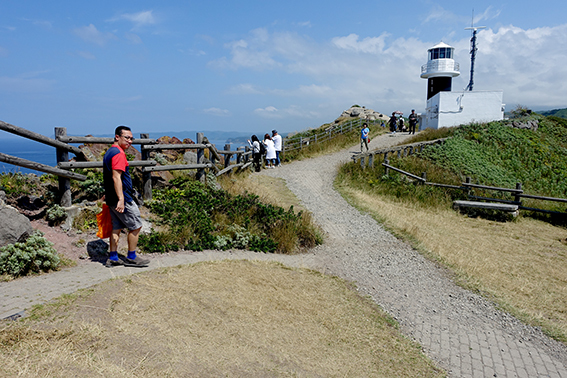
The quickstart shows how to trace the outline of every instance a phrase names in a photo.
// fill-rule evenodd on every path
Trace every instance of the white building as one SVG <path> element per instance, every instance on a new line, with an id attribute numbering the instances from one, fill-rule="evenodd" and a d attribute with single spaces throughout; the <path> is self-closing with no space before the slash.
<path id="1" fill-rule="evenodd" d="M 426 113 L 421 116 L 420 123 L 420 129 L 430 128 L 437 129 L 443 127 L 450 127 L 473 122 L 486 122 L 503 119 L 504 111 L 504 106 L 502 102 L 503 91 L 471 91 L 465 90 L 457 92 L 452 91 L 452 78 L 460 75 L 459 65 L 454 59 L 454 48 L 444 43 L 439 43 L 428 50 L 428 63 L 421 67 L 421 77 L 428 80 Z"/>

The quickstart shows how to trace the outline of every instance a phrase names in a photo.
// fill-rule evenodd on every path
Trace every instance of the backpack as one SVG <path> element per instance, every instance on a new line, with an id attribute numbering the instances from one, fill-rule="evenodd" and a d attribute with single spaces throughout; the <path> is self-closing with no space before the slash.
<path id="1" fill-rule="evenodd" d="M 259 153 L 262 155 L 265 155 L 266 153 L 266 148 L 263 142 L 259 142 L 260 149 Z"/>

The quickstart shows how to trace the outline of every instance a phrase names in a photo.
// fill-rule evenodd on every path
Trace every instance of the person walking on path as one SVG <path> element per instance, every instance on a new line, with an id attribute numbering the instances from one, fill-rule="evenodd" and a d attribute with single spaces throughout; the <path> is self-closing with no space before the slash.
<path id="1" fill-rule="evenodd" d="M 412 108 L 411 113 L 408 118 L 409 120 L 409 134 L 415 134 L 416 127 L 417 123 L 417 116 L 414 109 L 413 110 Z"/>
<path id="2" fill-rule="evenodd" d="M 268 133 L 266 133 L 263 142 L 266 148 L 266 158 L 267 168 L 275 168 L 276 152 L 274 142 Z"/>
<path id="3" fill-rule="evenodd" d="M 405 132 L 405 129 L 404 120 L 400 115 L 399 122 L 399 129 L 397 129 L 401 132 Z"/>
<path id="4" fill-rule="evenodd" d="M 362 125 L 361 134 L 361 145 L 360 143 L 361 153 L 363 150 L 363 146 L 365 146 L 367 151 L 369 150 L 368 146 L 369 138 L 369 129 L 367 123 L 365 123 Z"/>
<path id="5" fill-rule="evenodd" d="M 395 114 L 395 112 L 393 112 L 392 115 L 389 120 L 389 128 L 391 133 L 394 134 L 396 133 L 397 124 L 397 120 Z"/>
<path id="6" fill-rule="evenodd" d="M 106 203 L 110 210 L 113 228 L 110 240 L 109 257 L 106 264 L 109 267 L 120 265 L 140 267 L 148 267 L 149 261 L 136 255 L 139 233 L 142 227 L 141 215 L 138 207 L 133 198 L 133 187 L 125 152 L 131 145 L 133 141 L 133 136 L 130 128 L 125 126 L 118 126 L 115 131 L 114 143 L 106 152 L 103 159 L 103 177 Z M 117 250 L 121 232 L 124 228 L 128 229 L 127 239 L 128 243 L 128 255 L 119 257 Z"/>
<path id="7" fill-rule="evenodd" d="M 277 130 L 272 130 L 272 139 L 274 143 L 276 154 L 276 158 L 275 165 L 278 167 L 282 166 L 281 165 L 280 155 L 282 148 L 282 137 L 278 134 Z"/>
<path id="8" fill-rule="evenodd" d="M 262 155 L 260 142 L 256 135 L 252 135 L 250 140 L 248 140 L 248 143 L 252 149 L 253 159 L 253 163 L 255 171 L 256 172 L 260 172 L 261 168 L 261 159 Z"/>

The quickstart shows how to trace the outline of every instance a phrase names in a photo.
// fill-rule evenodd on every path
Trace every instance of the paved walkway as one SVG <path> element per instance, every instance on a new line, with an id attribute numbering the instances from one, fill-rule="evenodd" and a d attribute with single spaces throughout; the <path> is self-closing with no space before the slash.
<path id="1" fill-rule="evenodd" d="M 40 276 L 23 278 L 10 282 L 0 282 L 0 319 L 19 313 L 35 304 L 41 304 L 61 295 L 85 288 L 111 278 L 157 268 L 217 259 L 240 259 L 277 260 L 287 265 L 317 269 L 356 282 L 360 291 L 369 295 L 398 321 L 402 332 L 421 344 L 425 353 L 447 371 L 451 377 L 567 377 L 567 347 L 544 336 L 539 330 L 524 325 L 512 317 L 495 309 L 491 303 L 453 284 L 443 270 L 426 260 L 409 246 L 393 237 L 371 218 L 354 209 L 332 188 L 337 164 L 348 159 L 353 151 L 346 151 L 332 155 L 293 163 L 274 170 L 265 170 L 262 174 L 285 179 L 287 185 L 298 197 L 328 234 L 325 244 L 304 255 L 288 256 L 239 251 L 220 252 L 212 251 L 189 253 L 184 252 L 161 255 L 153 259 L 150 267 L 141 269 L 119 267 L 110 269 L 94 262 L 86 265 Z M 376 148 L 390 144 L 394 141 L 385 137 L 372 139 L 372 147 Z"/>

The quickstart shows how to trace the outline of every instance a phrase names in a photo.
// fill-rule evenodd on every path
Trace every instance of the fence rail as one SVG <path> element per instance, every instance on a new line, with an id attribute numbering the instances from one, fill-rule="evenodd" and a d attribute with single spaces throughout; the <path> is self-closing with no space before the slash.
<path id="1" fill-rule="evenodd" d="M 406 176 L 410 177 L 420 184 L 462 190 L 466 192 L 469 199 L 492 202 L 502 203 L 506 204 L 517 205 L 519 209 L 540 212 L 566 215 L 567 213 L 522 206 L 521 198 L 526 198 L 547 201 L 567 203 L 567 199 L 544 196 L 524 194 L 521 183 L 517 183 L 515 188 L 509 188 L 489 186 L 471 183 L 471 178 L 467 177 L 465 182 L 459 186 L 436 183 L 427 181 L 426 174 L 424 171 L 421 176 L 421 177 L 392 166 L 387 161 L 381 164 L 385 167 L 385 175 L 389 175 L 389 170 L 393 170 Z M 513 194 L 515 200 L 507 200 L 498 198 L 482 197 L 471 194 L 471 189 L 481 189 Z"/>
<path id="2" fill-rule="evenodd" d="M 369 166 L 373 167 L 375 156 L 380 155 L 384 155 L 384 161 L 388 161 L 388 155 L 391 154 L 396 153 L 398 158 L 411 155 L 415 153 L 422 152 L 425 147 L 437 144 L 443 144 L 448 138 L 435 139 L 437 140 L 419 142 L 384 148 L 366 152 L 352 156 L 353 162 L 359 160 L 362 167 L 365 169 L 367 162 Z"/>
<path id="3" fill-rule="evenodd" d="M 205 169 L 213 169 L 217 176 L 237 170 L 245 169 L 251 165 L 250 159 L 251 153 L 248 148 L 240 148 L 236 151 L 230 151 L 230 145 L 225 145 L 225 150 L 217 150 L 202 133 L 197 133 L 197 144 L 158 144 L 155 139 L 150 139 L 147 134 L 140 134 L 140 138 L 133 139 L 132 144 L 141 145 L 142 160 L 136 160 L 128 162 L 131 167 L 140 167 L 143 174 L 143 195 L 145 200 L 152 199 L 152 191 L 151 172 L 178 170 L 197 170 L 197 179 L 204 177 Z M 55 139 L 0 121 L 0 129 L 7 132 L 51 146 L 56 148 L 57 166 L 53 167 L 6 154 L 0 152 L 0 162 L 6 163 L 56 175 L 59 179 L 60 205 L 65 206 L 71 206 L 70 180 L 86 181 L 87 176 L 70 171 L 74 169 L 100 169 L 104 164 L 100 161 L 88 161 L 81 149 L 68 143 L 109 144 L 114 143 L 114 138 L 106 137 L 90 137 L 70 136 L 66 135 L 66 128 L 55 127 Z M 159 165 L 157 161 L 150 157 L 150 152 L 163 150 L 197 150 L 197 164 Z M 75 154 L 77 161 L 69 161 L 69 152 Z M 204 150 L 209 150 L 210 161 L 205 158 Z M 222 170 L 216 166 L 224 159 L 224 166 Z M 236 163 L 231 165 L 230 160 L 236 154 Z"/>
<path id="4" fill-rule="evenodd" d="M 339 135 L 351 132 L 351 131 L 359 129 L 364 122 L 370 125 L 375 125 L 382 121 L 379 120 L 373 121 L 357 118 L 346 122 L 329 126 L 322 132 L 307 136 L 294 136 L 283 139 L 283 151 L 288 152 L 301 149 L 313 143 L 320 143 L 331 140 Z"/>

